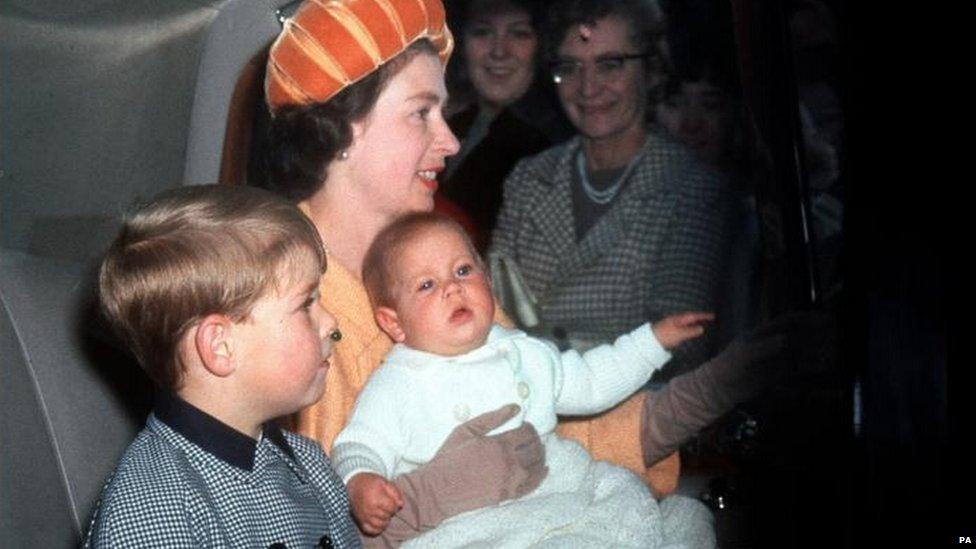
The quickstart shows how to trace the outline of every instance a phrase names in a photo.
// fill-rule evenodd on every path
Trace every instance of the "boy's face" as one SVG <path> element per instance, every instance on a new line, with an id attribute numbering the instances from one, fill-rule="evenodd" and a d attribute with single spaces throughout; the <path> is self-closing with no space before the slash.
<path id="1" fill-rule="evenodd" d="M 244 374 L 245 391 L 262 413 L 269 418 L 292 413 L 318 401 L 324 392 L 326 375 L 332 350 L 331 332 L 336 328 L 336 320 L 322 306 L 318 298 L 319 273 L 310 255 L 289 265 L 293 272 L 284 272 L 279 279 L 280 288 L 270 290 L 256 302 L 248 318 L 234 324 L 235 340 L 242 352 L 236 354 L 238 371 Z"/>
<path id="2" fill-rule="evenodd" d="M 405 343 L 415 349 L 447 356 L 462 354 L 483 345 L 491 328 L 494 314 L 494 303 L 487 274 L 461 234 L 449 227 L 433 226 L 423 230 L 403 246 L 392 267 L 395 281 L 392 294 L 394 307 L 377 307 L 377 321 L 395 341 Z"/>

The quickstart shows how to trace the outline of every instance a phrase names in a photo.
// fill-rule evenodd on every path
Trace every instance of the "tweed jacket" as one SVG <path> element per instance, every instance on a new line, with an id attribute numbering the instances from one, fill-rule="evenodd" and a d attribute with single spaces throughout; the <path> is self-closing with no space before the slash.
<path id="1" fill-rule="evenodd" d="M 696 160 L 688 149 L 652 131 L 643 148 L 644 155 L 613 204 L 579 242 L 575 234 L 572 199 L 574 160 L 582 145 L 579 137 L 519 162 L 505 182 L 503 205 L 493 237 L 491 253 L 505 253 L 514 259 L 537 300 L 541 325 L 531 332 L 550 339 L 605 343 L 645 322 L 683 311 L 716 309 L 718 288 L 725 268 L 731 196 L 721 175 Z M 655 379 L 667 379 L 704 361 L 712 351 L 709 337 L 691 340 L 674 351 L 674 358 Z"/>

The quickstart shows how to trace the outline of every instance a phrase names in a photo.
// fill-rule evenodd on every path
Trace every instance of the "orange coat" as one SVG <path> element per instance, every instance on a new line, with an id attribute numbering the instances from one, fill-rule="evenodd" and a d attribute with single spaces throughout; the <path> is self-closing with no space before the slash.
<path id="1" fill-rule="evenodd" d="M 365 288 L 360 281 L 335 260 L 330 260 L 320 286 L 322 304 L 336 317 L 343 338 L 335 346 L 324 395 L 317 403 L 300 412 L 294 420 L 293 427 L 300 433 L 321 442 L 326 451 L 330 451 L 334 440 L 349 419 L 357 397 L 371 373 L 377 369 L 393 345 L 392 341 L 376 324 Z M 678 454 L 673 454 L 649 469 L 644 468 L 640 440 L 640 426 L 644 394 L 643 390 L 613 409 L 597 416 L 561 420 L 557 433 L 585 445 L 595 459 L 610 461 L 627 468 L 644 477 L 657 497 L 662 497 L 676 490 L 680 465 Z M 496 312 L 496 320 L 505 325 L 512 326 L 499 307 Z"/>

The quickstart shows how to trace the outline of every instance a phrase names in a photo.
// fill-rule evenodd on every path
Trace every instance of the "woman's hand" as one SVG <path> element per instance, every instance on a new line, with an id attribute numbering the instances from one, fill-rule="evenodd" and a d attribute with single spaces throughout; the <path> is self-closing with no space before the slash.
<path id="1" fill-rule="evenodd" d="M 365 472 L 354 475 L 347 484 L 354 517 L 364 533 L 374 536 L 383 532 L 389 524 L 391 518 L 404 504 L 403 497 L 396 485 L 377 474 Z"/>
<path id="2" fill-rule="evenodd" d="M 501 434 L 486 436 L 489 432 L 502 425 L 518 413 L 519 405 L 509 404 L 497 410 L 480 415 L 456 427 L 431 461 L 418 469 L 393 479 L 403 496 L 404 506 L 393 518 L 383 536 L 388 543 L 396 544 L 416 536 L 437 526 L 440 522 L 463 512 L 496 504 L 502 501 L 523 496 L 538 487 L 549 471 L 545 464 L 545 450 L 535 428 L 529 423 Z"/>
<path id="3" fill-rule="evenodd" d="M 698 337 L 704 333 L 704 323 L 712 321 L 715 317 L 714 313 L 706 312 L 688 312 L 665 317 L 652 325 L 652 329 L 661 346 L 668 350 L 672 350 L 685 341 Z"/>
<path id="4" fill-rule="evenodd" d="M 737 337 L 717 355 L 697 368 L 672 378 L 662 390 L 649 392 L 645 401 L 641 440 L 645 463 L 649 467 L 677 450 L 700 430 L 730 411 L 738 404 L 755 397 L 776 380 L 789 379 L 800 367 L 813 374 L 824 370 L 823 350 L 834 346 L 833 325 L 829 316 L 822 313 L 796 312 L 788 313 L 754 328 L 751 332 Z"/>

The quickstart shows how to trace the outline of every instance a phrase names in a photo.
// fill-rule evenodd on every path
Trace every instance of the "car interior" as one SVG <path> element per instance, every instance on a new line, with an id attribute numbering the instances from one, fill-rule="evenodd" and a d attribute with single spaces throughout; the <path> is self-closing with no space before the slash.
<path id="1" fill-rule="evenodd" d="M 275 0 L 97 0 L 86 2 L 7 0 L 0 7 L 0 401 L 0 547 L 70 547 L 83 541 L 95 500 L 124 449 L 140 429 L 152 402 L 152 386 L 127 353 L 118 347 L 95 311 L 96 267 L 128 207 L 176 185 L 245 182 L 263 107 L 262 82 L 267 47 L 298 2 Z M 862 461 L 881 452 L 863 432 L 887 427 L 862 417 L 861 391 L 882 390 L 883 375 L 851 365 L 859 361 L 902 360 L 883 344 L 877 348 L 844 339 L 838 348 L 825 350 L 833 362 L 827 373 L 781 387 L 733 412 L 682 450 L 685 464 L 680 492 L 705 500 L 715 514 L 720 547 L 777 547 L 785 535 L 809 534 L 810 543 L 852 535 L 856 520 L 845 516 L 881 497 L 882 468 Z M 781 127 L 783 109 L 796 110 L 795 96 L 774 90 L 789 83 L 788 70 L 777 71 L 777 64 L 789 63 L 783 44 L 764 49 L 764 38 L 781 20 L 771 2 L 734 0 L 742 55 L 753 55 L 742 87 L 759 131 L 771 144 L 765 188 L 763 263 L 768 283 L 762 308 L 767 316 L 793 308 L 821 308 L 833 314 L 852 302 L 819 295 L 802 209 L 804 170 L 790 144 L 798 138 L 796 128 Z M 839 490 L 852 490 L 829 533 L 808 531 L 825 501 Z M 922 405 L 945 433 L 944 374 L 921 393 Z M 945 370 L 943 326 L 926 327 L 937 352 L 919 355 L 921 363 Z M 851 466 L 855 462 L 853 476 L 869 471 L 865 486 L 828 471 Z M 771 89 L 785 99 L 782 105 L 768 104 Z M 862 453 L 837 454 L 840 447 L 864 449 Z M 915 328 L 888 325 L 897 336 Z M 761 75 L 787 73 L 786 81 Z M 884 309 L 871 313 L 891 319 Z"/>

